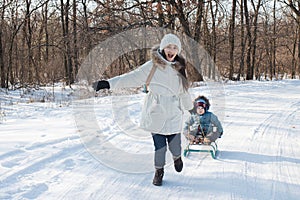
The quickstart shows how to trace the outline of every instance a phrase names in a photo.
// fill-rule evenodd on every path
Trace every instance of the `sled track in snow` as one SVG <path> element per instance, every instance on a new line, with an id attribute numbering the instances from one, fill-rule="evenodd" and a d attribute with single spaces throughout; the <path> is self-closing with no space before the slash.
<path id="1" fill-rule="evenodd" d="M 59 199 L 68 199 L 69 197 L 76 196 L 75 194 L 85 191 L 89 186 L 90 184 L 94 184 L 96 183 L 95 180 L 91 180 L 92 175 L 97 173 L 99 170 L 100 163 L 96 164 L 98 165 L 89 165 L 89 166 L 84 168 L 85 173 L 84 178 L 76 180 L 76 179 L 71 182 L 66 183 L 68 184 L 64 184 L 64 190 L 60 193 L 58 193 L 56 198 Z M 89 199 L 89 197 L 85 197 L 88 199 Z M 95 175 L 94 178 L 96 178 Z"/>
<path id="2" fill-rule="evenodd" d="M 52 148 L 55 149 L 60 145 L 69 141 L 73 141 L 80 138 L 78 136 L 75 136 L 71 137 L 67 137 L 54 140 L 43 143 L 42 142 L 36 143 L 34 143 L 30 146 L 22 148 L 24 149 L 19 149 L 8 152 L 4 154 L 0 155 L 0 161 L 2 166 L 4 165 L 5 167 L 5 163 L 8 163 L 13 160 L 16 160 L 20 163 L 16 163 L 12 166 L 7 168 L 11 168 L 17 165 L 18 165 L 22 164 L 22 167 L 24 169 L 32 165 L 32 163 L 35 163 L 35 161 L 42 160 L 42 158 L 38 156 L 34 156 L 32 159 L 28 159 L 28 156 L 31 155 L 31 150 Z M 7 177 L 12 176 L 14 172 L 6 172 L 8 173 L 1 174 L 1 182 L 5 182 L 3 180 L 7 179 L 8 178 L 3 179 L 3 176 L 7 175 Z M 25 161 L 26 159 L 25 165 L 23 164 L 22 163 L 22 161 Z M 30 163 L 27 167 L 26 165 L 29 163 Z"/>
<path id="3" fill-rule="evenodd" d="M 14 150 L 4 154 L 0 156 L 0 161 L 2 166 L 6 166 L 9 170 L 1 175 L 0 186 L 1 190 L 0 197 L 4 199 L 12 199 L 35 198 L 38 193 L 43 191 L 46 192 L 48 188 L 48 184 L 51 184 L 52 179 L 56 179 L 61 176 L 63 172 L 54 173 L 55 175 L 46 180 L 43 180 L 43 183 L 35 184 L 29 186 L 19 185 L 19 180 L 30 180 L 45 169 L 50 167 L 51 172 L 51 165 L 54 165 L 53 170 L 55 170 L 55 165 L 62 162 L 62 163 L 67 165 L 72 160 L 68 160 L 70 155 L 74 156 L 75 155 L 83 153 L 85 150 L 82 144 L 77 142 L 79 139 L 77 135 L 72 137 L 67 137 L 54 140 L 43 143 L 36 143 L 24 148 L 24 150 Z M 5 164 L 8 163 L 12 163 L 11 166 Z M 75 142 L 78 144 L 69 144 Z"/>
<path id="4" fill-rule="evenodd" d="M 295 118 L 299 108 L 296 109 L 292 109 L 278 110 L 278 112 L 271 114 L 266 120 L 261 123 L 255 131 L 253 135 L 251 140 L 254 145 L 249 148 L 247 152 L 254 152 L 260 155 L 265 155 L 266 160 L 258 160 L 257 162 L 267 163 L 267 165 L 272 165 L 268 168 L 275 170 L 271 172 L 272 176 L 271 180 L 271 186 L 269 184 L 270 192 L 267 196 L 268 199 L 293 199 L 294 197 L 289 195 L 295 192 L 295 187 L 292 188 L 293 192 L 289 192 L 291 191 L 290 185 L 293 185 L 285 182 L 286 178 L 282 176 L 287 176 L 291 183 L 292 183 L 293 172 L 297 171 L 296 165 L 292 163 L 292 164 L 287 165 L 286 162 L 293 162 L 293 159 L 288 156 L 296 157 L 294 151 L 294 147 L 289 141 L 291 140 L 290 131 L 290 127 L 292 127 L 291 121 Z M 245 162 L 245 178 L 247 181 L 248 171 L 251 167 L 256 168 L 260 166 L 254 166 L 258 164 L 256 164 Z M 249 182 L 248 184 L 255 188 L 252 192 L 260 191 L 258 187 L 257 189 L 257 184 Z M 260 179 L 259 174 L 254 174 L 254 180 Z M 268 173 L 265 168 L 260 171 L 260 174 Z M 271 153 L 272 151 L 272 155 L 266 155 L 266 152 Z M 283 194 L 282 191 L 286 191 Z M 258 196 L 258 194 L 254 196 Z"/>
<path id="5" fill-rule="evenodd" d="M 70 140 L 71 141 L 80 138 L 77 136 L 74 136 L 70 137 L 66 137 L 49 141 L 45 142 L 43 142 L 33 143 L 31 146 L 25 147 L 22 149 L 18 149 L 10 151 L 1 155 L 0 156 L 0 161 L 2 161 L 13 156 L 15 156 L 19 154 L 26 153 L 27 150 L 32 150 L 52 145 L 56 145 L 60 143 L 65 142 L 68 140 Z"/>

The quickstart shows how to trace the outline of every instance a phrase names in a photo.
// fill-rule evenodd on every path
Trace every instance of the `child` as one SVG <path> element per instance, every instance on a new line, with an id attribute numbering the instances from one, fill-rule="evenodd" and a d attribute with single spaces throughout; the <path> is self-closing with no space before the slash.
<path id="1" fill-rule="evenodd" d="M 209 100 L 204 96 L 198 96 L 194 101 L 194 107 L 189 118 L 185 123 L 184 132 L 184 134 L 191 144 L 199 144 L 199 143 L 208 145 L 215 141 L 222 136 L 223 132 L 223 129 L 221 124 L 216 115 L 211 112 L 208 111 L 208 110 L 210 106 Z"/>

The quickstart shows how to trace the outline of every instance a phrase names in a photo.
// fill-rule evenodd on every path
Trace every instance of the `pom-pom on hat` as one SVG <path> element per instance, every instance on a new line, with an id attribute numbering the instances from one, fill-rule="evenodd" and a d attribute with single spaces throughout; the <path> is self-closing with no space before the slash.
<path id="1" fill-rule="evenodd" d="M 161 52 L 166 46 L 168 46 L 169 44 L 173 44 L 177 46 L 178 48 L 178 55 L 181 51 L 181 43 L 179 38 L 175 35 L 170 33 L 171 34 L 167 34 L 162 38 L 159 49 L 160 49 Z"/>

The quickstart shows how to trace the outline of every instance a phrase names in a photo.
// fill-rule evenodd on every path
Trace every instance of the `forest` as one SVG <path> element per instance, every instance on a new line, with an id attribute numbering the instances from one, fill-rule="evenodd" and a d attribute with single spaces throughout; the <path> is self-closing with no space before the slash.
<path id="1" fill-rule="evenodd" d="M 163 0 L 22 0 L 1 0 L 0 8 L 0 88 L 12 89 L 26 87 L 37 87 L 60 82 L 70 85 L 76 82 L 76 78 L 81 65 L 89 53 L 101 42 L 121 32 L 141 27 L 151 27 L 160 28 L 183 34 L 200 44 L 207 52 L 213 61 L 216 69 L 219 73 L 222 80 L 273 80 L 286 78 L 293 79 L 299 79 L 300 71 L 300 0 Z M 107 69 L 102 75 L 107 78 L 122 74 L 135 68 L 149 59 L 149 55 L 145 49 L 140 49 L 121 56 L 106 68 Z M 206 78 L 214 79 L 214 73 L 196 73 L 192 66 L 187 66 L 189 81 L 202 81 Z"/>

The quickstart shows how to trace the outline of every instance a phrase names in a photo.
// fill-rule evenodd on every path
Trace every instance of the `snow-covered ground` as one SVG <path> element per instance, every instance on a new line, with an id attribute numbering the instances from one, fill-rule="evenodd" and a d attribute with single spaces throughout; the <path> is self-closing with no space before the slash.
<path id="1" fill-rule="evenodd" d="M 285 81 L 230 83 L 216 89 L 222 92 L 214 92 L 215 87 L 203 86 L 191 89 L 193 98 L 200 94 L 208 95 L 212 102 L 211 110 L 219 116 L 224 128 L 224 135 L 218 142 L 220 154 L 217 160 L 212 159 L 210 155 L 205 153 L 193 153 L 183 158 L 184 170 L 178 174 L 169 160 L 166 166 L 163 187 L 152 186 L 153 171 L 153 145 L 150 135 L 139 130 L 137 126 L 144 93 L 128 96 L 109 96 L 78 100 L 74 100 L 70 92 L 56 88 L 55 97 L 51 101 L 39 102 L 39 97 L 34 98 L 17 91 L 6 93 L 2 91 L 0 97 L 0 199 L 112 199 L 220 199 L 283 199 L 290 200 L 300 198 L 300 80 L 283 80 Z M 127 102 L 125 106 L 120 102 Z M 183 147 L 185 142 L 183 137 Z"/>

